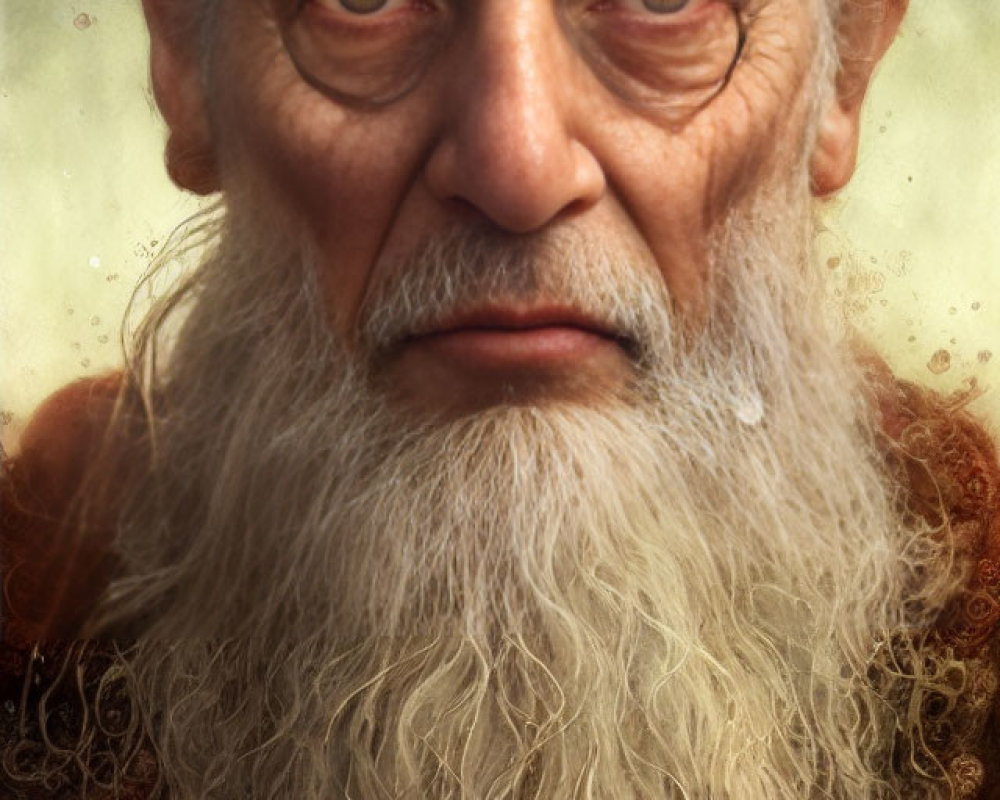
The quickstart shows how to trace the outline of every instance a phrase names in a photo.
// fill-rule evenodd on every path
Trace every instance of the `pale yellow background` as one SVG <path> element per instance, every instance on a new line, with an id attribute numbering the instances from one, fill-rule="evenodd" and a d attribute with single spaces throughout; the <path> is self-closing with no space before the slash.
<path id="1" fill-rule="evenodd" d="M 120 362 L 119 327 L 125 304 L 139 275 L 171 229 L 198 206 L 169 185 L 161 165 L 163 130 L 154 112 L 147 79 L 146 42 L 137 0 L 0 0 L 0 418 L 3 443 L 10 450 L 27 415 L 42 397 L 73 377 L 108 369 Z M 864 150 L 855 183 L 827 211 L 819 264 L 832 275 L 836 289 L 849 292 L 860 323 L 901 373 L 950 389 L 971 376 L 992 390 L 977 407 L 1000 425 L 1000 95 L 995 83 L 1000 63 L 1000 4 L 996 0 L 912 1 L 911 16 L 881 72 L 866 115 Z M 938 375 L 927 369 L 936 351 L 948 350 L 951 368 Z"/>

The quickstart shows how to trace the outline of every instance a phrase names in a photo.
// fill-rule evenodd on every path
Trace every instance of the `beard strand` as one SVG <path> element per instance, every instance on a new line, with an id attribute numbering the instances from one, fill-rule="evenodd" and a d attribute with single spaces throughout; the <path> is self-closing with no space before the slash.
<path id="1" fill-rule="evenodd" d="M 713 290 L 706 326 L 693 335 L 677 328 L 655 270 L 634 251 L 606 246 L 569 226 L 538 244 L 467 229 L 428 242 L 409 262 L 391 266 L 362 311 L 360 354 L 350 353 L 329 331 L 309 254 L 230 216 L 218 250 L 197 275 L 190 311 L 157 386 L 156 459 L 124 518 L 119 545 L 126 570 L 110 591 L 95 632 L 142 631 L 127 661 L 167 781 L 177 796 L 558 798 L 563 797 L 881 797 L 895 790 L 889 762 L 894 716 L 867 674 L 886 632 L 923 626 L 941 605 L 949 586 L 914 581 L 939 554 L 925 532 L 906 527 L 895 509 L 895 489 L 882 470 L 860 376 L 829 333 L 818 287 L 802 266 L 809 227 L 805 201 L 736 211 L 715 244 Z M 376 365 L 387 344 L 474 300 L 535 297 L 545 291 L 628 332 L 636 374 L 623 391 L 598 403 L 504 404 L 448 420 L 407 413 L 385 390 Z M 784 220 L 780 237 L 762 235 L 760 220 Z"/>

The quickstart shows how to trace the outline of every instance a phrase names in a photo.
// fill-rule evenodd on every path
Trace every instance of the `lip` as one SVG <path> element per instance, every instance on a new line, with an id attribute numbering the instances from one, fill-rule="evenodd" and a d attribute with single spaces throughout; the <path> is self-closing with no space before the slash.
<path id="1" fill-rule="evenodd" d="M 403 349 L 415 348 L 441 361 L 471 372 L 547 372 L 573 370 L 595 360 L 612 359 L 619 360 L 628 349 L 628 339 L 605 322 L 586 315 L 576 310 L 560 307 L 529 308 L 489 307 L 459 314 L 448 318 L 428 329 L 407 337 L 400 343 Z"/>
<path id="2" fill-rule="evenodd" d="M 562 329 L 572 329 L 613 340 L 622 340 L 626 338 L 606 322 L 594 318 L 575 309 L 557 306 L 529 308 L 503 307 L 488 307 L 465 312 L 447 318 L 430 329 L 413 337 L 444 335 L 464 331 L 493 331 L 498 333 L 509 332 L 514 333 L 557 328 Z"/>

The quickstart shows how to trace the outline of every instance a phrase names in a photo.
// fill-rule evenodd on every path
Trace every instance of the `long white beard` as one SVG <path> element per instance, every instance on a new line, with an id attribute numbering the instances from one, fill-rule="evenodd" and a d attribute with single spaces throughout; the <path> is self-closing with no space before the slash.
<path id="1" fill-rule="evenodd" d="M 467 230 L 433 243 L 374 292 L 364 311 L 362 356 L 352 356 L 329 334 L 307 256 L 282 238 L 249 237 L 236 218 L 196 280 L 193 304 L 158 395 L 154 471 L 126 516 L 119 543 L 128 572 L 109 593 L 104 631 L 142 625 L 128 668 L 157 744 L 163 773 L 177 797 L 733 798 L 878 797 L 890 791 L 891 714 L 865 674 L 884 632 L 924 622 L 938 604 L 939 585 L 902 602 L 933 552 L 928 540 L 905 528 L 894 509 L 894 489 L 880 468 L 858 374 L 829 335 L 819 289 L 799 263 L 808 237 L 807 202 L 762 204 L 735 215 L 715 244 L 713 301 L 708 321 L 697 333 L 680 333 L 652 267 L 571 227 L 532 246 Z M 393 335 L 471 298 L 544 291 L 604 314 L 631 329 L 636 381 L 591 406 L 567 401 L 504 404 L 449 421 L 406 411 L 370 363 Z"/>

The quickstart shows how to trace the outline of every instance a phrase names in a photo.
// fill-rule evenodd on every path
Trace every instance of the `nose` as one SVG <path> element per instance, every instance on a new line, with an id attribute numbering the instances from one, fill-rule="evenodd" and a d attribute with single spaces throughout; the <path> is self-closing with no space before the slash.
<path id="1" fill-rule="evenodd" d="M 431 192 L 443 202 L 471 207 L 503 229 L 519 234 L 538 230 L 560 216 L 581 211 L 596 202 L 606 189 L 605 177 L 597 159 L 578 137 L 586 116 L 573 86 L 574 56 L 549 3 L 536 0 L 483 0 L 460 34 L 456 65 L 447 79 L 445 126 L 426 163 L 426 179 Z"/>

